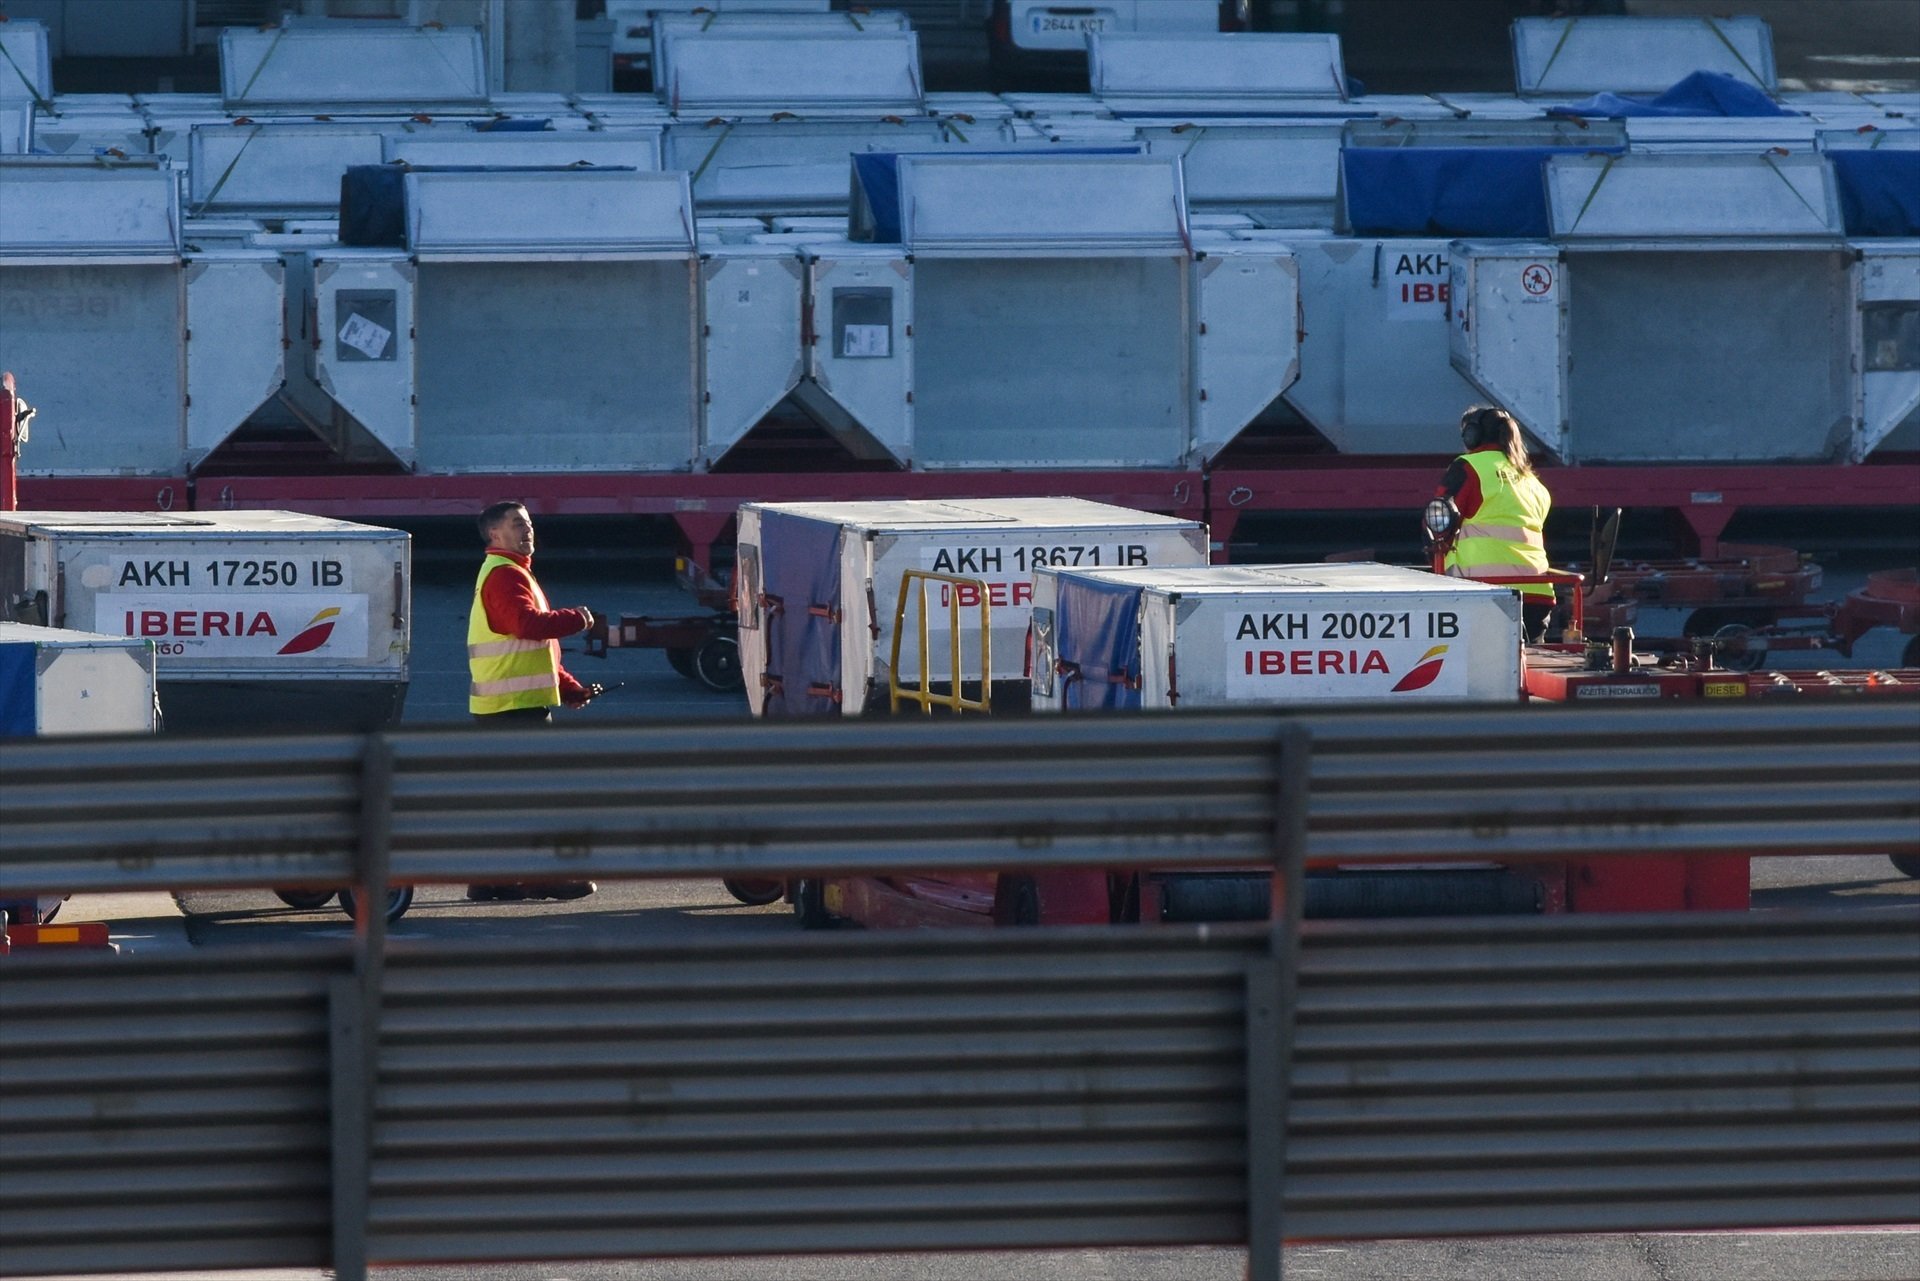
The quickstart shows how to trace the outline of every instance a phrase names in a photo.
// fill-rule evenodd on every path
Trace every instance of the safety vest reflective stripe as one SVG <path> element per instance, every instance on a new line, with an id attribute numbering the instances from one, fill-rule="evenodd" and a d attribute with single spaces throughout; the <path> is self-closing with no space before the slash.
<path id="1" fill-rule="evenodd" d="M 547 673 L 470 683 L 470 696 L 482 698 L 524 692 L 549 689 L 556 685 L 556 679 Z"/>
<path id="2" fill-rule="evenodd" d="M 1542 532 L 1519 526 L 1491 525 L 1468 522 L 1462 526 L 1457 535 L 1461 538 L 1489 538 L 1522 545 L 1544 551 L 1544 540 Z"/>
<path id="3" fill-rule="evenodd" d="M 548 642 L 543 640 L 531 640 L 509 639 L 468 644 L 468 653 L 471 658 L 497 657 L 502 655 L 546 649 Z"/>

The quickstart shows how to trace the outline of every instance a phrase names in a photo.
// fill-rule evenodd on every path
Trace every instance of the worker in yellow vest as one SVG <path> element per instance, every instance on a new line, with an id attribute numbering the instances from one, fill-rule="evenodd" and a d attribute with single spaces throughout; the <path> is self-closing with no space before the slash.
<path id="1" fill-rule="evenodd" d="M 1464 412 L 1461 422 L 1462 453 L 1451 462 L 1435 495 L 1453 500 L 1461 521 L 1443 566 L 1448 574 L 1470 578 L 1500 577 L 1545 572 L 1549 567 L 1544 545 L 1543 528 L 1551 506 L 1551 495 L 1534 473 L 1517 422 L 1502 409 L 1478 405 Z M 1554 606 L 1554 589 L 1549 583 L 1520 585 L 1527 641 L 1541 642 Z"/>
<path id="2" fill-rule="evenodd" d="M 483 510 L 477 523 L 487 551 L 479 572 L 468 622 L 467 649 L 470 678 L 469 709 L 477 724 L 496 728 L 551 724 L 554 705 L 580 708 L 604 691 L 600 685 L 579 683 L 560 663 L 559 638 L 589 631 L 596 625 L 592 611 L 584 607 L 553 610 L 531 571 L 535 531 L 525 506 L 516 502 L 499 502 Z M 466 896 L 475 900 L 540 898 L 575 899 L 595 892 L 592 882 L 575 881 L 503 886 L 470 885 Z"/>

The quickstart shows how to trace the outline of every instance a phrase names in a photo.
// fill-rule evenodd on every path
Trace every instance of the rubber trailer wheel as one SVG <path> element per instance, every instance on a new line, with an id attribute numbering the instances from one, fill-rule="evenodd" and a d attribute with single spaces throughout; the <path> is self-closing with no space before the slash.
<path id="1" fill-rule="evenodd" d="M 1889 857 L 1895 868 L 1905 875 L 1911 878 L 1920 879 L 1920 855 L 1890 855 Z"/>
<path id="2" fill-rule="evenodd" d="M 700 683 L 717 692 L 726 693 L 736 692 L 744 686 L 736 635 L 729 633 L 716 633 L 705 640 L 694 654 L 695 674 Z"/>
<path id="3" fill-rule="evenodd" d="M 1916 635 L 1909 640 L 1903 651 L 1901 662 L 1903 667 L 1911 668 L 1920 667 L 1920 635 Z"/>
<path id="4" fill-rule="evenodd" d="M 695 665 L 695 650 L 691 648 L 666 648 L 664 652 L 669 665 L 676 673 L 689 680 L 698 680 Z"/>
<path id="5" fill-rule="evenodd" d="M 1715 630 L 1712 635 L 1716 641 L 1740 640 L 1759 642 L 1744 650 L 1716 654 L 1716 662 L 1727 670 L 1744 673 L 1757 670 L 1764 664 L 1767 654 L 1764 638 L 1758 636 L 1751 626 L 1741 623 L 1729 623 Z"/>
<path id="6" fill-rule="evenodd" d="M 795 882 L 793 898 L 795 917 L 801 927 L 809 930 L 830 928 L 837 919 L 826 910 L 823 881 L 805 879 Z"/>
<path id="7" fill-rule="evenodd" d="M 299 890 L 277 889 L 273 892 L 283 903 L 292 908 L 303 910 L 317 910 L 332 901 L 336 892 L 332 890 Z"/>
<path id="8" fill-rule="evenodd" d="M 409 910 L 414 898 L 414 888 L 410 886 L 400 886 L 389 889 L 386 918 L 389 923 L 399 920 Z M 357 919 L 358 903 L 354 891 L 343 889 L 339 892 L 340 904 L 349 918 Z"/>
<path id="9" fill-rule="evenodd" d="M 768 905 L 782 899 L 786 892 L 785 882 L 778 879 L 750 878 L 746 879 L 724 879 L 723 885 L 731 896 L 742 904 L 754 906 Z"/>

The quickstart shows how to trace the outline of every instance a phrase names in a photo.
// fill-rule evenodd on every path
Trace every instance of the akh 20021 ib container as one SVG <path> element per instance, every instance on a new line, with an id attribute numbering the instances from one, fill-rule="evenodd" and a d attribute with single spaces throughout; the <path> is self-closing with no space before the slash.
<path id="1" fill-rule="evenodd" d="M 203 514 L 38 512 L 0 513 L 0 603 L 15 620 L 133 637 L 154 642 L 160 695 L 170 730 L 291 729 L 372 729 L 398 719 L 410 672 L 410 539 L 404 532 L 287 512 L 253 511 Z"/>
<path id="2" fill-rule="evenodd" d="M 1520 599 L 1509 589 L 1385 564 L 1334 564 L 1169 567 L 1111 570 L 1039 569 L 1035 575 L 1033 613 L 1033 707 L 1048 710 L 1351 704 L 1432 699 L 1486 703 L 1517 702 L 1522 688 Z"/>
<path id="3" fill-rule="evenodd" d="M 750 707 L 755 716 L 850 715 L 885 706 L 895 642 L 895 615 L 907 575 L 924 575 L 925 607 L 931 680 L 951 686 L 954 619 L 959 617 L 959 668 L 964 682 L 977 683 L 982 669 L 981 640 L 989 638 L 992 684 L 1025 683 L 1025 646 L 1033 571 L 1042 565 L 1203 565 L 1208 557 L 1207 530 L 1198 522 L 1071 498 L 998 499 L 751 504 L 740 507 L 736 578 L 741 660 Z M 918 609 L 910 610 L 898 642 L 902 684 L 920 669 Z"/>

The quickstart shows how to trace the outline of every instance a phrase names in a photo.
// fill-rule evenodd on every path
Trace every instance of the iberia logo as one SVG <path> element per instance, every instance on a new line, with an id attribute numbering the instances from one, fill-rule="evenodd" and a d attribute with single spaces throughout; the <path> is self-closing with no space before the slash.
<path id="1" fill-rule="evenodd" d="M 342 611 L 337 607 L 329 607 L 318 612 L 304 629 L 291 638 L 277 653 L 281 655 L 290 655 L 307 653 L 317 649 L 328 641 L 334 631 L 335 621 Z"/>
<path id="2" fill-rule="evenodd" d="M 1443 667 L 1448 646 L 1439 645 L 1429 649 L 1413 667 L 1392 687 L 1390 692 L 1403 692 L 1421 689 L 1433 683 Z"/>

